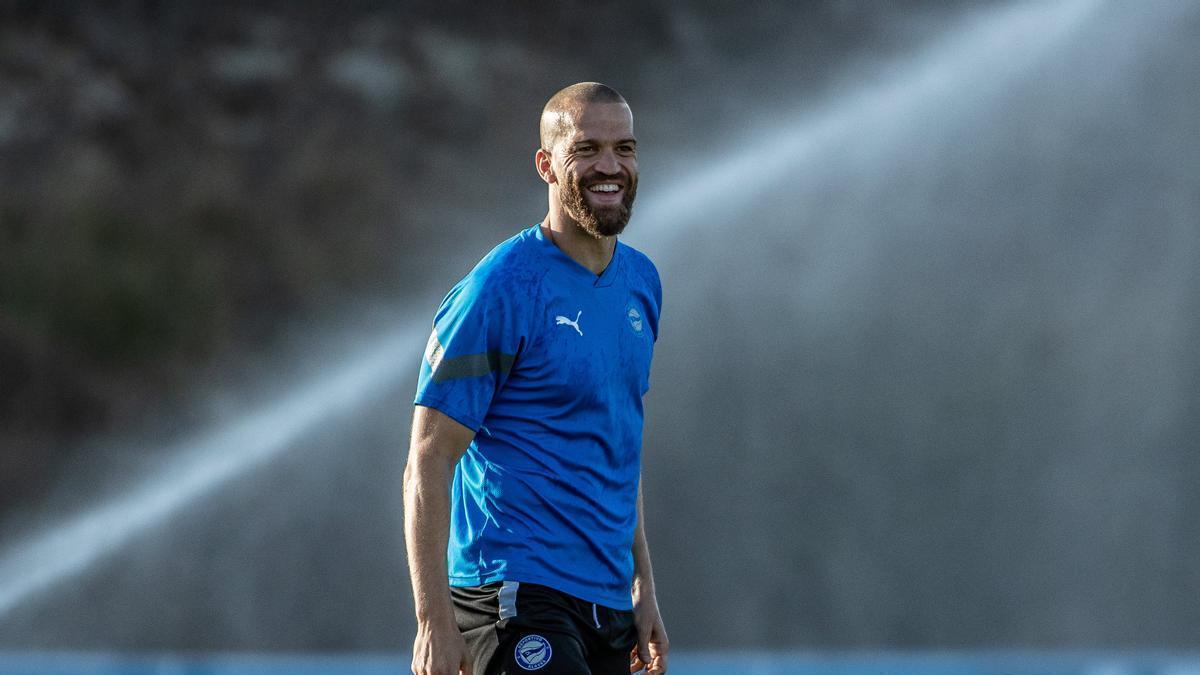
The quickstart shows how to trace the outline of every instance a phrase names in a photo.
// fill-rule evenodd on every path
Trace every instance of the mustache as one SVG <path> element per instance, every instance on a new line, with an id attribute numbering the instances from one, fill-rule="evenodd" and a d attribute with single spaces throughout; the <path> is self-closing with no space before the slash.
<path id="1" fill-rule="evenodd" d="M 636 177 L 624 171 L 613 174 L 607 174 L 595 172 L 579 177 L 576 184 L 583 185 L 589 185 L 606 182 L 616 182 L 627 186 L 632 184 L 636 181 Z"/>

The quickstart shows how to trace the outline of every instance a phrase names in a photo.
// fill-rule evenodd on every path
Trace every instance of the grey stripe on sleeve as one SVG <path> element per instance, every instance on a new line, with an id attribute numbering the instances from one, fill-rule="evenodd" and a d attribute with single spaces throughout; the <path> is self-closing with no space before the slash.
<path id="1" fill-rule="evenodd" d="M 431 333 L 425 351 L 425 360 L 429 363 L 432 373 L 432 382 L 439 383 L 460 378 L 486 375 L 496 371 L 505 374 L 510 371 L 515 360 L 515 355 L 492 351 L 449 358 L 444 358 L 444 350 L 441 344 L 435 327 Z"/>
<path id="2" fill-rule="evenodd" d="M 466 355 L 450 358 L 443 358 L 439 347 L 438 354 L 438 365 L 434 367 L 431 361 L 431 367 L 433 371 L 432 378 L 433 383 L 441 383 L 449 380 L 486 375 L 495 372 L 506 373 L 510 371 L 515 360 L 515 355 L 492 351 L 484 353 Z"/>

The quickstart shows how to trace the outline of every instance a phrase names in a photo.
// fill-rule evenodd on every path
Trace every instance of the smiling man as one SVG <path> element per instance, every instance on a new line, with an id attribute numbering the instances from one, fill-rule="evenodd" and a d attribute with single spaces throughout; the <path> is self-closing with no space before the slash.
<path id="1" fill-rule="evenodd" d="M 655 267 L 643 254 L 616 240 L 628 222 L 637 189 L 636 141 L 629 107 L 618 92 L 599 83 L 579 83 L 557 92 L 544 107 L 534 167 L 548 186 L 549 210 L 544 220 L 499 245 L 450 291 L 439 308 L 421 367 L 405 483 L 405 530 L 418 626 L 412 668 L 417 675 L 525 673 L 613 675 L 634 671 L 666 673 L 668 641 L 658 607 L 642 516 L 640 477 L 643 404 L 659 322 L 662 287 Z"/>

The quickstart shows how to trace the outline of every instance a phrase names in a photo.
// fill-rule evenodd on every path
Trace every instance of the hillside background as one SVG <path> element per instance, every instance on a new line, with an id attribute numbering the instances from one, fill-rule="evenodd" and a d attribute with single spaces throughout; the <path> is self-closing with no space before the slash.
<path id="1" fill-rule="evenodd" d="M 656 260 L 665 284 L 664 316 L 647 407 L 645 477 L 649 532 L 672 642 L 686 649 L 893 647 L 1197 647 L 1200 378 L 1200 4 L 1189 2 L 1024 1 L 539 3 L 0 2 L 0 649 L 407 650 L 413 628 L 403 551 L 399 489 L 417 358 L 441 295 L 496 243 L 545 214 L 545 189 L 530 169 L 543 101 L 566 83 L 598 79 L 622 91 L 634 109 L 642 178 L 627 240 Z"/>

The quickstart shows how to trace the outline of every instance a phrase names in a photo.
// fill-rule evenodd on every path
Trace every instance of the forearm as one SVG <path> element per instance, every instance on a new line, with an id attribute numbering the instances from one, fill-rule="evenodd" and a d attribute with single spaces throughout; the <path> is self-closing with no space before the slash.
<path id="1" fill-rule="evenodd" d="M 653 572 L 648 544 L 645 533 L 644 520 L 644 502 L 640 479 L 637 500 L 637 522 L 632 550 L 634 566 L 634 574 L 632 591 L 635 602 L 642 597 L 655 598 L 655 592 Z"/>
<path id="2" fill-rule="evenodd" d="M 457 627 L 449 591 L 446 560 L 450 515 L 450 480 L 457 462 L 473 437 L 472 431 L 436 410 L 418 405 L 414 410 L 412 439 L 404 475 L 405 534 L 417 625 L 417 634 L 414 642 L 412 672 L 425 675 L 471 672 L 471 663 L 464 640 Z"/>
<path id="3" fill-rule="evenodd" d="M 634 562 L 634 576 L 632 588 L 632 598 L 634 606 L 634 618 L 638 633 L 638 643 L 631 658 L 631 671 L 637 671 L 644 668 L 647 674 L 664 675 L 667 671 L 668 638 L 658 606 L 654 582 L 654 578 L 644 524 L 644 502 L 639 480 L 637 508 L 637 522 L 632 550 Z"/>
<path id="4" fill-rule="evenodd" d="M 414 599 L 414 606 L 418 621 L 445 620 L 452 617 L 452 606 L 449 598 L 446 562 L 449 522 L 449 488 L 450 470 L 436 458 L 423 458 L 419 456 L 410 459 L 406 468 L 404 481 L 405 531 L 407 554 Z"/>
<path id="5" fill-rule="evenodd" d="M 450 483 L 456 463 L 472 439 L 473 432 L 434 409 L 418 406 L 414 410 L 412 439 L 404 475 L 404 523 L 407 552 L 416 616 L 419 623 L 438 622 L 453 622 L 453 609 L 449 594 L 446 557 L 450 522 Z"/>

